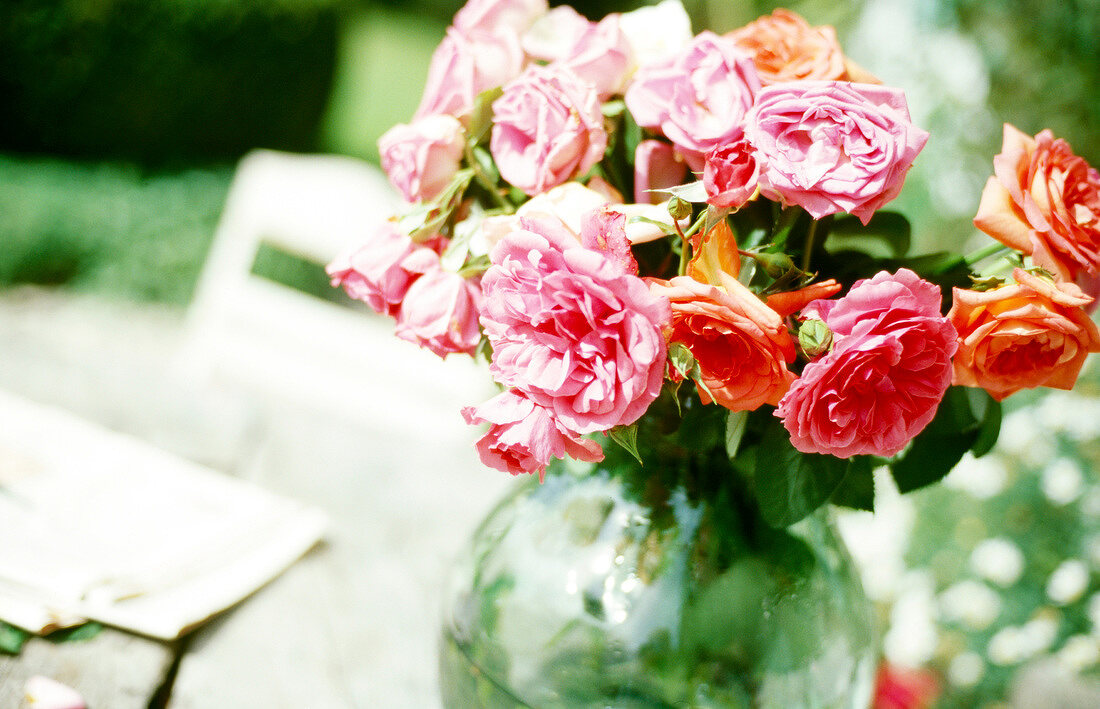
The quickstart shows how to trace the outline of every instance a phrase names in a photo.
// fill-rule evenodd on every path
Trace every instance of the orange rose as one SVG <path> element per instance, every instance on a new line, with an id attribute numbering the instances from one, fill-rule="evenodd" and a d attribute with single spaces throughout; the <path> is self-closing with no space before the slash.
<path id="1" fill-rule="evenodd" d="M 985 292 L 953 289 L 954 301 L 948 317 L 959 333 L 959 347 L 953 362 L 955 384 L 982 388 L 999 401 L 1021 389 L 1042 386 L 1064 389 L 1072 388 L 1088 353 L 1100 351 L 1100 332 L 1082 309 L 1093 300 L 1072 283 L 1053 283 L 1018 268 L 1013 272 L 1016 283 Z"/>
<path id="2" fill-rule="evenodd" d="M 978 228 L 1010 247 L 1031 255 L 1035 263 L 1065 280 L 1074 280 L 1084 274 L 1093 279 L 1100 275 L 1100 173 L 1074 154 L 1067 143 L 1045 130 L 1032 138 L 1005 123 L 1002 152 L 993 159 L 995 176 L 988 179 L 974 223 Z"/>
<path id="3" fill-rule="evenodd" d="M 849 79 L 844 57 L 838 42 L 834 28 L 829 26 L 811 27 L 804 18 L 786 9 L 777 9 L 772 13 L 728 34 L 737 46 L 752 57 L 762 83 L 766 85 L 787 81 L 808 79 L 835 80 Z"/>
<path id="4" fill-rule="evenodd" d="M 795 360 L 796 350 L 782 319 L 749 290 L 733 278 L 724 277 L 722 287 L 702 283 L 682 275 L 668 281 L 650 280 L 652 292 L 670 299 L 673 316 L 665 331 L 667 341 L 682 343 L 690 350 L 700 368 L 703 382 L 719 404 L 733 411 L 753 410 L 765 403 L 776 405 L 795 377 L 786 367 L 786 363 Z M 700 386 L 699 394 L 704 403 L 710 403 L 711 398 Z"/>

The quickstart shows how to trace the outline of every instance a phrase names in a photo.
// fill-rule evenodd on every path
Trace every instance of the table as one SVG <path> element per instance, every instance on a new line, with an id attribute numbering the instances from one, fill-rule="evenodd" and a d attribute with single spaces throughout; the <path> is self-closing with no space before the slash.
<path id="1" fill-rule="evenodd" d="M 51 290 L 15 290 L 0 296 L 0 388 L 67 409 L 110 428 L 138 436 L 176 454 L 256 482 L 273 491 L 323 508 L 332 520 L 325 542 L 258 593 L 178 642 L 165 644 L 108 628 L 89 641 L 58 644 L 34 638 L 17 658 L 0 658 L 0 707 L 18 707 L 26 678 L 41 673 L 75 687 L 93 707 L 306 707 L 429 707 L 438 705 L 435 653 L 442 584 L 449 564 L 475 523 L 510 484 L 510 477 L 480 467 L 471 444 L 476 432 L 463 426 L 455 408 L 453 428 L 422 432 L 413 421 L 395 421 L 387 428 L 245 391 L 197 391 L 167 375 L 168 363 L 183 339 L 184 313 L 170 308 L 115 302 Z"/>

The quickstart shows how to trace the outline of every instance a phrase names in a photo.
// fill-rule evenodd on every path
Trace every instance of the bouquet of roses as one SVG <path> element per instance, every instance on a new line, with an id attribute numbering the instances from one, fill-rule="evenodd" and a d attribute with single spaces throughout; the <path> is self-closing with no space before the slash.
<path id="1" fill-rule="evenodd" d="M 1047 130 L 1031 138 L 1008 125 L 974 223 L 999 242 L 974 254 L 909 255 L 909 222 L 884 208 L 897 194 L 929 135 L 911 122 L 904 93 L 883 84 L 844 56 L 831 27 L 815 27 L 783 9 L 723 36 L 706 31 L 694 35 L 679 0 L 591 21 L 566 6 L 549 9 L 545 0 L 470 0 L 457 14 L 432 59 L 423 100 L 411 123 L 392 128 L 380 141 L 383 168 L 410 205 L 328 268 L 334 283 L 396 321 L 396 335 L 438 353 L 484 356 L 502 393 L 462 412 L 468 423 L 490 426 L 476 446 L 485 464 L 512 473 L 540 473 L 553 457 L 598 462 L 613 440 L 646 462 L 638 422 L 661 403 L 662 431 L 721 415 L 726 453 L 745 470 L 765 518 L 776 526 L 795 522 L 827 501 L 868 509 L 873 505 L 872 469 L 886 464 L 903 492 L 940 480 L 968 451 L 982 456 L 997 440 L 1001 399 L 1026 387 L 1071 388 L 1088 353 L 1100 351 L 1100 335 L 1088 314 L 1100 283 L 1100 175 Z"/>

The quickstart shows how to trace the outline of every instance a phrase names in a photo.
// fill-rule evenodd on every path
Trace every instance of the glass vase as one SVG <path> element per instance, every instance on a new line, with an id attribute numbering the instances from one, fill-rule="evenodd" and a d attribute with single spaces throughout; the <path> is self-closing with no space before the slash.
<path id="1" fill-rule="evenodd" d="M 452 709 L 522 707 L 776 707 L 866 708 L 870 701 L 877 655 L 871 609 L 846 550 L 829 517 L 823 510 L 786 529 L 770 529 L 734 475 L 700 476 L 697 464 L 666 474 L 634 465 L 552 466 L 543 484 L 530 480 L 501 502 L 481 524 L 454 572 L 446 595 L 441 652 L 441 689 L 444 705 Z"/>

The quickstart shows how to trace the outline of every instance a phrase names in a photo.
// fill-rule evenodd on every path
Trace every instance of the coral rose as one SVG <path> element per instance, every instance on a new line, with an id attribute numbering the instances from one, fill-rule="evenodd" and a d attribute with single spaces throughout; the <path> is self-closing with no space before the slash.
<path id="1" fill-rule="evenodd" d="M 481 92 L 503 85 L 521 73 L 526 59 L 518 37 L 513 33 L 460 32 L 454 28 L 449 28 L 444 38 L 434 52 L 430 63 L 423 95 L 415 116 L 419 118 L 436 114 L 448 114 L 464 120 L 473 108 L 474 100 Z"/>
<path id="2" fill-rule="evenodd" d="M 455 353 L 473 354 L 480 340 L 478 321 L 478 307 L 481 297 L 478 281 L 464 278 L 437 265 L 425 273 L 410 286 L 397 313 L 396 336 L 428 349 L 440 357 Z"/>
<path id="3" fill-rule="evenodd" d="M 625 94 L 625 102 L 631 114 L 639 125 L 662 133 L 677 146 L 694 169 L 702 169 L 703 155 L 714 148 L 741 137 L 746 116 L 760 87 L 760 81 L 751 60 L 734 46 L 731 41 L 704 30 L 685 48 L 668 60 L 648 65 L 638 70 Z"/>
<path id="4" fill-rule="evenodd" d="M 516 388 L 536 404 L 547 407 L 566 429 L 584 434 L 634 422 L 661 392 L 667 347 L 661 331 L 669 316 L 669 302 L 649 292 L 647 285 L 601 253 L 583 247 L 560 222 L 523 220 L 520 229 L 512 232 L 496 245 L 490 255 L 492 265 L 483 276 L 484 301 L 480 320 L 494 352 L 490 369 L 497 382 Z"/>
<path id="5" fill-rule="evenodd" d="M 847 80 L 844 57 L 832 26 L 811 27 L 804 18 L 787 9 L 776 9 L 774 12 L 726 35 L 742 50 L 751 56 L 763 84 L 768 85 L 788 81 L 814 79 L 825 80 Z"/>
<path id="6" fill-rule="evenodd" d="M 333 286 L 342 286 L 351 298 L 363 301 L 375 311 L 384 315 L 395 316 L 410 286 L 425 272 L 439 267 L 439 255 L 429 247 L 417 245 L 407 234 L 402 233 L 392 221 L 386 221 L 377 227 L 366 242 L 337 257 L 326 269 Z"/>
<path id="7" fill-rule="evenodd" d="M 439 195 L 458 171 L 464 150 L 464 132 L 462 124 L 452 116 L 444 114 L 422 117 L 409 125 L 399 124 L 387 131 L 379 140 L 381 163 L 390 181 L 408 202 L 428 201 Z"/>
<path id="8" fill-rule="evenodd" d="M 599 443 L 565 429 L 547 408 L 534 404 L 528 397 L 509 389 L 477 407 L 465 407 L 461 413 L 468 424 L 490 423 L 489 431 L 476 442 L 476 448 L 483 463 L 489 467 L 516 475 L 522 473 L 538 473 L 541 482 L 546 466 L 552 458 L 563 458 L 567 455 L 577 460 L 588 462 L 598 462 L 603 459 L 603 452 Z"/>
<path id="9" fill-rule="evenodd" d="M 1072 388 L 1088 354 L 1100 351 L 1100 335 L 1096 326 L 1082 308 L 1093 301 L 1072 283 L 1054 283 L 1018 268 L 1013 272 L 1016 283 L 984 292 L 954 289 L 954 302 L 948 316 L 959 333 L 959 348 L 954 361 L 954 383 L 982 388 L 999 401 L 1021 389 L 1044 386 L 1068 390 Z"/>
<path id="10" fill-rule="evenodd" d="M 835 349 L 807 365 L 775 410 L 790 434 L 793 446 L 803 453 L 829 453 L 843 459 L 860 453 L 888 457 L 896 454 L 931 421 L 952 377 L 951 358 L 957 347 L 955 328 L 940 313 L 941 294 L 939 288 L 904 268 L 894 275 L 883 272 L 854 284 L 848 294 L 836 301 L 814 301 L 801 314 L 822 317 L 834 335 Z"/>
<path id="11" fill-rule="evenodd" d="M 978 228 L 1010 247 L 1031 255 L 1036 264 L 1066 280 L 1100 277 L 1100 173 L 1074 154 L 1068 144 L 1045 129 L 1033 138 L 1005 123 L 1002 152 L 993 159 L 995 176 L 987 181 L 974 222 Z"/>
<path id="12" fill-rule="evenodd" d="M 841 211 L 849 212 L 866 224 L 876 210 L 898 195 L 911 164 L 926 142 L 930 134 L 912 125 L 903 92 L 882 86 L 825 81 L 801 81 L 774 85 L 762 89 L 745 125 L 745 134 L 761 163 L 761 189 L 764 196 L 801 206 L 816 219 Z"/>
<path id="13" fill-rule="evenodd" d="M 699 387 L 699 394 L 704 403 L 710 403 L 709 390 L 718 404 L 732 411 L 752 411 L 765 403 L 776 405 L 795 378 L 785 365 L 795 359 L 796 351 L 783 320 L 754 294 L 733 278 L 722 279 L 724 288 L 698 282 L 690 277 L 682 276 L 666 281 L 650 281 L 652 292 L 670 299 L 672 318 L 665 332 L 668 342 L 680 342 L 689 349 L 699 366 L 706 389 Z"/>
<path id="14" fill-rule="evenodd" d="M 537 66 L 532 66 L 504 88 L 504 92 L 493 104 L 493 127 L 490 142 L 490 150 L 503 178 L 529 195 L 545 191 L 587 171 L 601 159 L 608 142 L 600 104 L 595 87 L 566 70 Z"/>

